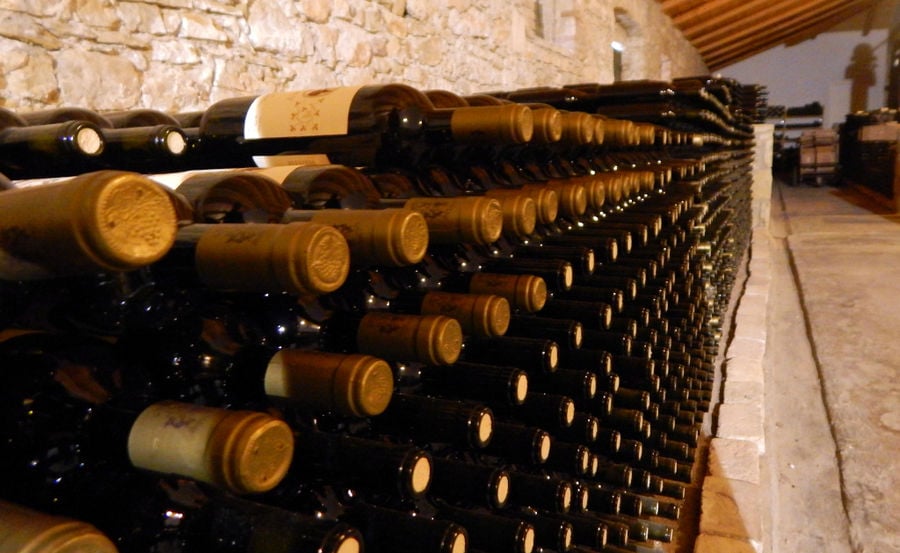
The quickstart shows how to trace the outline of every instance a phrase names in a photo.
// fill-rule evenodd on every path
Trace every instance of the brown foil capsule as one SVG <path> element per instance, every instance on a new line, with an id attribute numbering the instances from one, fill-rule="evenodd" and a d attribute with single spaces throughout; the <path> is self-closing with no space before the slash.
<path id="1" fill-rule="evenodd" d="M 638 143 L 641 145 L 653 145 L 656 141 L 656 126 L 649 123 L 635 123 L 638 139 Z"/>
<path id="2" fill-rule="evenodd" d="M 562 111 L 563 121 L 563 132 L 560 141 L 572 145 L 577 145 L 590 144 L 593 139 L 593 135 L 595 128 L 594 120 L 591 115 L 583 112 L 572 112 Z"/>
<path id="3" fill-rule="evenodd" d="M 531 198 L 535 203 L 536 223 L 546 224 L 555 221 L 558 214 L 559 206 L 559 197 L 555 190 L 546 187 L 538 186 L 527 188 L 504 188 L 492 189 L 485 191 L 484 195 L 491 198 L 495 198 L 501 201 L 508 196 L 516 196 L 525 195 Z M 504 219 L 504 230 L 506 230 L 506 222 Z"/>
<path id="4" fill-rule="evenodd" d="M 594 175 L 589 176 L 573 177 L 567 179 L 567 182 L 579 183 L 583 185 L 585 189 L 586 203 L 587 207 L 594 211 L 598 210 L 604 205 L 606 197 L 605 183 Z"/>
<path id="5" fill-rule="evenodd" d="M 347 241 L 351 252 L 350 263 L 364 265 L 403 266 L 417 263 L 423 259 L 427 250 L 429 238 L 429 230 L 425 219 L 420 212 L 404 209 L 362 210 L 346 210 L 328 209 L 315 214 L 309 219 L 313 222 L 331 226 L 338 230 Z"/>
<path id="6" fill-rule="evenodd" d="M 211 225 L 206 228 L 196 245 L 195 265 L 199 277 L 206 285 L 220 290 L 255 291 L 284 291 L 295 294 L 320 294 L 334 291 L 344 283 L 349 272 L 349 249 L 346 239 L 333 227 L 312 223 L 291 223 L 287 224 L 227 224 Z"/>
<path id="7" fill-rule="evenodd" d="M 551 180 L 543 185 L 530 184 L 525 187 L 542 186 L 546 186 L 556 191 L 559 196 L 559 207 L 560 215 L 571 218 L 577 218 L 584 214 L 587 208 L 587 195 L 584 185 L 576 181 L 567 180 Z"/>
<path id="8" fill-rule="evenodd" d="M 594 175 L 595 180 L 603 185 L 605 198 L 608 202 L 614 205 L 620 203 L 623 198 L 623 188 L 622 179 L 618 173 L 612 172 L 606 173 L 598 173 Z"/>
<path id="9" fill-rule="evenodd" d="M 498 200 L 481 196 L 447 198 L 427 197 L 411 198 L 405 202 L 404 207 L 421 213 L 426 219 L 429 231 L 429 238 L 432 243 L 441 244 L 472 243 L 485 245 L 495 242 L 501 235 L 503 223 L 503 212 Z"/>
<path id="10" fill-rule="evenodd" d="M 563 118 L 560 111 L 550 106 L 539 106 L 531 105 L 534 121 L 534 134 L 531 142 L 541 144 L 547 144 L 557 142 L 561 139 L 563 132 Z"/>
<path id="11" fill-rule="evenodd" d="M 102 271 L 128 271 L 157 261 L 172 247 L 176 231 L 176 214 L 168 193 L 158 184 L 138 174 L 119 171 L 98 171 L 77 177 L 24 188 L 4 191 L 0 200 L 0 279 L 26 280 L 94 273 Z"/>
<path id="12" fill-rule="evenodd" d="M 535 228 L 537 220 L 537 211 L 536 202 L 529 196 L 517 190 L 518 194 L 494 196 L 500 202 L 503 215 L 503 233 L 512 238 L 524 238 L 532 234 Z"/>
<path id="13" fill-rule="evenodd" d="M 516 144 L 530 142 L 534 132 L 534 119 L 530 108 L 520 104 L 508 104 L 499 106 L 480 106 L 455 108 L 451 120 L 451 129 L 454 140 L 462 142 L 485 141 L 511 143 Z"/>
<path id="14" fill-rule="evenodd" d="M 458 320 L 464 334 L 483 337 L 498 336 L 505 334 L 509 326 L 511 314 L 509 302 L 506 298 L 497 295 L 483 294 L 467 294 L 444 292 L 428 292 L 423 299 L 421 309 L 421 315 L 443 315 Z"/>
<path id="15" fill-rule="evenodd" d="M 607 118 L 604 125 L 605 133 L 605 143 L 612 145 L 629 145 L 632 138 L 634 125 L 631 121 Z"/>
<path id="16" fill-rule="evenodd" d="M 177 474 L 220 486 L 236 493 L 258 493 L 270 490 L 280 482 L 287 472 L 293 455 L 293 433 L 287 424 L 264 413 L 249 411 L 235 411 L 169 401 L 164 401 L 152 405 L 142 412 L 132 426 L 128 442 L 128 453 L 132 463 L 137 467 L 158 472 Z"/>
<path id="17" fill-rule="evenodd" d="M 116 553 L 116 547 L 108 538 L 92 525 L 73 519 L 45 514 L 19 505 L 0 500 L 0 551 L 22 553 Z"/>
<path id="18" fill-rule="evenodd" d="M 463 332 L 458 320 L 449 317 L 437 315 L 413 315 L 373 312 L 363 316 L 357 332 L 357 346 L 360 351 L 389 360 L 417 361 L 437 365 L 448 365 L 456 362 L 461 352 Z"/>
<path id="19" fill-rule="evenodd" d="M 270 361 L 264 379 L 265 390 L 267 395 L 286 399 L 292 404 L 307 410 L 317 412 L 332 411 L 344 416 L 363 417 L 379 415 L 388 406 L 393 390 L 393 375 L 389 365 L 381 359 L 367 355 L 334 353 L 287 349 L 277 351 Z"/>
<path id="20" fill-rule="evenodd" d="M 548 296 L 546 282 L 540 277 L 532 275 L 513 275 L 490 273 L 478 273 L 471 276 L 469 291 L 475 294 L 491 294 L 501 296 L 507 299 L 511 308 L 528 312 L 536 312 L 543 308 Z"/>
<path id="21" fill-rule="evenodd" d="M 596 115 L 592 115 L 593 123 L 594 127 L 592 139 L 592 143 L 598 145 L 602 145 L 605 140 L 605 124 L 604 119 Z"/>

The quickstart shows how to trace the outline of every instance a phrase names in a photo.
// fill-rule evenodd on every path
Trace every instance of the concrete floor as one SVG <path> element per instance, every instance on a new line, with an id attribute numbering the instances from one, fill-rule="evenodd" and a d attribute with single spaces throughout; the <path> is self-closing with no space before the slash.
<path id="1" fill-rule="evenodd" d="M 763 516 L 766 550 L 775 553 L 900 553 L 900 286 L 900 219 L 865 195 L 848 188 L 789 186 L 776 182 L 772 197 L 770 240 L 772 280 L 767 320 L 765 420 L 766 452 L 762 459 L 763 482 L 768 482 L 770 507 Z"/>

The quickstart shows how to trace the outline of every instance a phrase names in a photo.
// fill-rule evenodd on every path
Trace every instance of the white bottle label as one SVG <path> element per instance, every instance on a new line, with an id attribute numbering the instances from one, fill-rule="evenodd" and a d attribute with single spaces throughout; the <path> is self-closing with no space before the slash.
<path id="1" fill-rule="evenodd" d="M 342 135 L 348 133 L 348 119 L 351 102 L 361 86 L 287 92 L 279 92 L 262 95 L 255 99 L 247 113 L 244 126 L 244 139 L 250 139 Z"/>

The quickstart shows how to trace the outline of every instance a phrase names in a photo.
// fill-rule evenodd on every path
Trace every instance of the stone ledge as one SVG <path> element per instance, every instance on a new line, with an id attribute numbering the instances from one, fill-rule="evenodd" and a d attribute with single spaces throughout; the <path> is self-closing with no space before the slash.
<path id="1" fill-rule="evenodd" d="M 743 540 L 760 540 L 762 535 L 761 487 L 752 483 L 716 476 L 707 476 L 702 484 L 700 533 Z"/>
<path id="2" fill-rule="evenodd" d="M 766 342 L 767 337 L 767 321 L 764 304 L 760 310 L 756 304 L 761 302 L 754 302 L 754 305 L 748 306 L 748 309 L 739 309 L 735 320 L 735 337 Z"/>
<path id="3" fill-rule="evenodd" d="M 710 475 L 748 482 L 755 484 L 760 484 L 760 459 L 759 450 L 756 444 L 750 441 L 725 438 L 713 438 L 710 442 L 708 469 Z"/>
<path id="4" fill-rule="evenodd" d="M 747 381 L 730 378 L 723 383 L 722 403 L 727 404 L 742 404 L 749 403 L 757 405 L 763 405 L 765 393 L 763 383 L 758 381 Z"/>
<path id="5" fill-rule="evenodd" d="M 714 433 L 716 437 L 751 441 L 757 446 L 759 453 L 763 453 L 765 449 L 764 436 L 763 413 L 762 405 L 757 403 L 746 403 L 744 404 L 720 404 L 717 409 L 716 426 Z"/>
<path id="6" fill-rule="evenodd" d="M 764 373 L 762 359 L 754 359 L 742 357 L 733 357 L 725 361 L 724 368 L 725 383 L 729 380 L 757 382 L 764 383 Z"/>
<path id="7" fill-rule="evenodd" d="M 766 344 L 764 340 L 745 338 L 739 336 L 740 328 L 735 328 L 735 337 L 728 346 L 726 357 L 728 359 L 741 357 L 761 361 L 764 357 Z"/>

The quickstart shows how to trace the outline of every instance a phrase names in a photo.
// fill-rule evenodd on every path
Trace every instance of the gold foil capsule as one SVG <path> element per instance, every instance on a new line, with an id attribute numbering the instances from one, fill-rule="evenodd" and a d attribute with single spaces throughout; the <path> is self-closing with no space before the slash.
<path id="1" fill-rule="evenodd" d="M 128 453 L 132 463 L 137 467 L 158 472 L 177 474 L 219 486 L 236 493 L 260 493 L 274 488 L 286 474 L 292 459 L 294 443 L 292 431 L 287 424 L 264 413 L 251 411 L 236 411 L 163 400 L 143 410 L 132 426 L 128 442 Z"/>
<path id="2" fill-rule="evenodd" d="M 0 279 L 27 280 L 110 271 L 128 271 L 157 261 L 172 247 L 177 227 L 175 210 L 167 192 L 158 184 L 138 174 L 119 171 L 98 171 L 70 179 L 5 191 L 0 198 Z"/>

